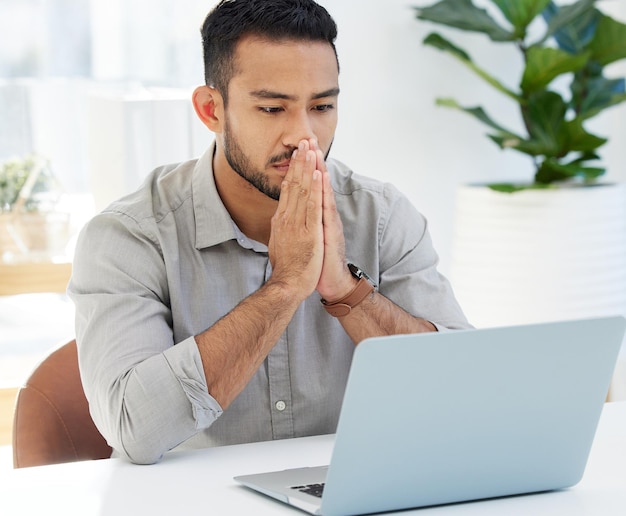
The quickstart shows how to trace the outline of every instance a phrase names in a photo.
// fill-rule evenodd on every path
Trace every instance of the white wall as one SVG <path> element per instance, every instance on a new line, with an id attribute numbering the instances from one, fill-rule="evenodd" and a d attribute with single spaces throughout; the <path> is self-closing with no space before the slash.
<path id="1" fill-rule="evenodd" d="M 357 172 L 391 182 L 398 186 L 429 219 L 431 232 L 441 257 L 441 270 L 448 274 L 451 255 L 456 187 L 459 183 L 531 178 L 531 160 L 512 151 L 501 151 L 485 136 L 486 130 L 479 122 L 462 113 L 434 106 L 436 96 L 454 96 L 464 105 L 482 105 L 496 118 L 515 127 L 519 124 L 515 107 L 508 99 L 494 91 L 454 59 L 421 43 L 427 32 L 442 29 L 416 19 L 411 4 L 430 4 L 435 0 L 320 0 L 337 22 L 339 29 L 337 45 L 341 67 L 340 120 L 332 155 L 347 163 Z M 89 128 L 107 129 L 103 119 L 86 121 L 88 88 L 86 84 L 59 80 L 35 86 L 41 81 L 32 79 L 30 87 L 36 90 L 30 107 L 33 137 L 39 149 L 54 159 L 60 177 L 76 169 L 84 171 L 77 190 L 93 176 L 92 158 L 86 158 Z M 102 1 L 90 0 L 101 24 L 93 34 L 96 78 L 120 80 L 129 63 L 120 63 L 120 43 L 128 38 L 113 37 L 130 21 L 117 12 L 123 7 L 130 9 L 134 21 L 142 1 L 124 2 L 117 0 L 107 7 L 108 18 L 96 9 Z M 186 0 L 177 4 L 176 17 L 158 31 L 142 31 L 138 38 L 145 44 L 163 31 L 170 30 L 177 35 L 176 40 L 192 40 L 193 53 L 175 66 L 174 76 L 202 79 L 199 27 L 206 13 L 217 1 Z M 497 75 L 512 88 L 518 83 L 521 63 L 516 51 L 505 44 L 494 45 L 485 37 L 449 30 L 444 32 L 459 45 L 465 47 L 477 62 Z M 594 120 L 594 128 L 611 139 L 602 151 L 609 169 L 607 180 L 626 181 L 626 103 Z M 97 138 L 102 147 L 98 158 L 101 168 L 109 173 L 116 163 L 111 139 Z M 601 3 L 622 21 L 626 20 L 626 2 Z M 180 157 L 168 156 L 167 161 L 188 159 L 189 149 L 184 145 Z M 15 107 L 8 97 L 4 103 L 0 87 L 0 106 Z M 618 76 L 626 75 L 625 62 L 615 71 Z M 110 63 L 100 54 L 112 51 L 114 58 Z M 194 132 L 194 154 L 202 139 Z M 125 141 L 126 147 L 136 149 L 137 142 Z M 71 128 L 58 131 L 59 120 Z M 150 170 L 136 170 L 136 175 L 145 176 Z M 186 81 L 181 87 L 192 89 L 194 85 Z M 171 10 L 175 2 L 168 0 L 165 4 Z M 13 132 L 3 132 L 0 122 L 0 134 L 11 136 Z M 157 44 L 157 54 L 166 51 Z"/>
<path id="2" fill-rule="evenodd" d="M 485 131 L 480 123 L 462 113 L 434 106 L 436 96 L 453 96 L 466 105 L 482 105 L 495 117 L 514 126 L 518 117 L 509 100 L 496 93 L 449 56 L 420 43 L 432 29 L 444 32 L 472 55 L 475 60 L 499 76 L 509 86 L 514 87 L 519 77 L 519 57 L 506 45 L 495 45 L 480 36 L 448 31 L 415 19 L 411 4 L 427 5 L 435 1 L 407 0 L 321 0 L 321 4 L 327 8 L 338 24 L 339 34 L 337 44 L 341 68 L 340 121 L 332 155 L 347 163 L 358 172 L 392 182 L 402 189 L 429 220 L 432 234 L 441 258 L 441 270 L 446 274 L 449 268 L 453 226 L 455 188 L 458 183 L 530 178 L 532 174 L 530 159 L 510 151 L 501 151 L 484 135 Z M 609 171 L 606 180 L 626 181 L 626 104 L 607 112 L 594 126 L 612 140 L 602 149 Z M 620 20 L 626 20 L 626 2 L 613 2 L 608 5 Z"/>

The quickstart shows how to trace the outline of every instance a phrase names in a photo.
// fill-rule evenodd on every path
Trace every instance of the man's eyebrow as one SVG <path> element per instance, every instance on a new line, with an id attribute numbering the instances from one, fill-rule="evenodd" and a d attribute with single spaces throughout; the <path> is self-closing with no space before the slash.
<path id="1" fill-rule="evenodd" d="M 261 90 L 257 90 L 250 92 L 251 96 L 261 99 L 275 99 L 295 101 L 299 99 L 297 96 L 287 94 L 270 90 L 263 89 Z M 339 94 L 339 88 L 331 88 L 331 89 L 318 93 L 314 94 L 311 98 L 313 100 L 329 97 L 337 97 Z"/>
<path id="2" fill-rule="evenodd" d="M 339 94 L 340 90 L 337 86 L 337 88 L 332 88 L 323 92 L 316 94 L 312 97 L 312 101 L 313 100 L 329 97 L 337 97 Z"/>
<path id="3" fill-rule="evenodd" d="M 282 93 L 264 89 L 262 90 L 258 90 L 250 92 L 251 96 L 261 99 L 274 99 L 293 100 L 297 100 L 297 97 L 290 95 Z"/>

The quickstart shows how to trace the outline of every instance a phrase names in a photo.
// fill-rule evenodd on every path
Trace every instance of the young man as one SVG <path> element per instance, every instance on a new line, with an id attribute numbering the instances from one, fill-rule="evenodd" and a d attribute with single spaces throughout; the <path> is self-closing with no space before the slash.
<path id="1" fill-rule="evenodd" d="M 215 135 L 215 142 L 200 159 L 155 170 L 137 192 L 113 204 L 86 226 L 79 240 L 69 292 L 76 305 L 79 354 L 84 386 L 95 422 L 117 454 L 139 463 L 153 463 L 173 447 L 200 447 L 334 432 L 355 344 L 371 336 L 469 327 L 446 280 L 436 272 L 437 260 L 423 218 L 395 188 L 357 175 L 328 156 L 336 127 L 339 90 L 335 23 L 325 10 L 311 0 L 232 0 L 221 2 L 208 16 L 202 29 L 207 84 L 195 90 L 192 101 L 201 120 Z"/>

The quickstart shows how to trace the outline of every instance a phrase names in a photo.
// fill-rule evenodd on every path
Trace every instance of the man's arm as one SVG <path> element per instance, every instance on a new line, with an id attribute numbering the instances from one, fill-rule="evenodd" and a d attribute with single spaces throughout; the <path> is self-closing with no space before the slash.
<path id="1" fill-rule="evenodd" d="M 301 301 L 284 285 L 271 279 L 256 292 L 244 300 L 227 315 L 203 333 L 195 337 L 202 361 L 209 393 L 225 410 L 247 384 L 285 330 Z"/>
<path id="2" fill-rule="evenodd" d="M 366 338 L 376 336 L 430 332 L 437 331 L 436 327 L 431 323 L 421 318 L 413 316 L 381 294 L 373 291 L 369 296 L 351 310 L 349 314 L 339 319 L 343 327 L 355 344 L 357 344 Z"/>
<path id="3" fill-rule="evenodd" d="M 273 272 L 271 277 L 263 287 L 242 302 L 224 318 L 196 338 L 202 360 L 209 393 L 218 401 L 222 408 L 226 408 L 245 387 L 284 331 L 300 303 L 315 290 L 322 266 L 323 252 L 322 208 L 322 183 L 321 172 L 315 169 L 316 161 L 314 151 L 310 150 L 307 142 L 302 142 L 294 153 L 289 172 L 282 183 L 280 199 L 272 223 L 268 250 Z"/>
<path id="4" fill-rule="evenodd" d="M 337 209 L 328 171 L 324 165 L 322 152 L 316 148 L 317 165 L 323 172 L 323 217 L 325 246 L 324 251 L 324 265 L 317 289 L 323 299 L 331 303 L 343 297 L 355 287 L 358 280 L 354 278 L 347 267 L 345 255 L 345 245 L 342 222 Z M 355 344 L 369 337 L 389 335 L 438 331 L 433 324 L 421 318 L 413 316 L 378 292 L 373 292 L 352 309 L 348 315 L 339 318 L 342 325 Z"/>

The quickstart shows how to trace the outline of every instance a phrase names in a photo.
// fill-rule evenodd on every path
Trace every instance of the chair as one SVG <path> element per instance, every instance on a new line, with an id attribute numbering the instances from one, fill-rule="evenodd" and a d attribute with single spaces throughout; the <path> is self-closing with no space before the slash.
<path id="1" fill-rule="evenodd" d="M 13 461 L 16 468 L 111 457 L 112 450 L 96 427 L 90 415 L 79 373 L 76 341 L 72 340 L 54 351 L 41 362 L 18 392 L 13 420 Z"/>

